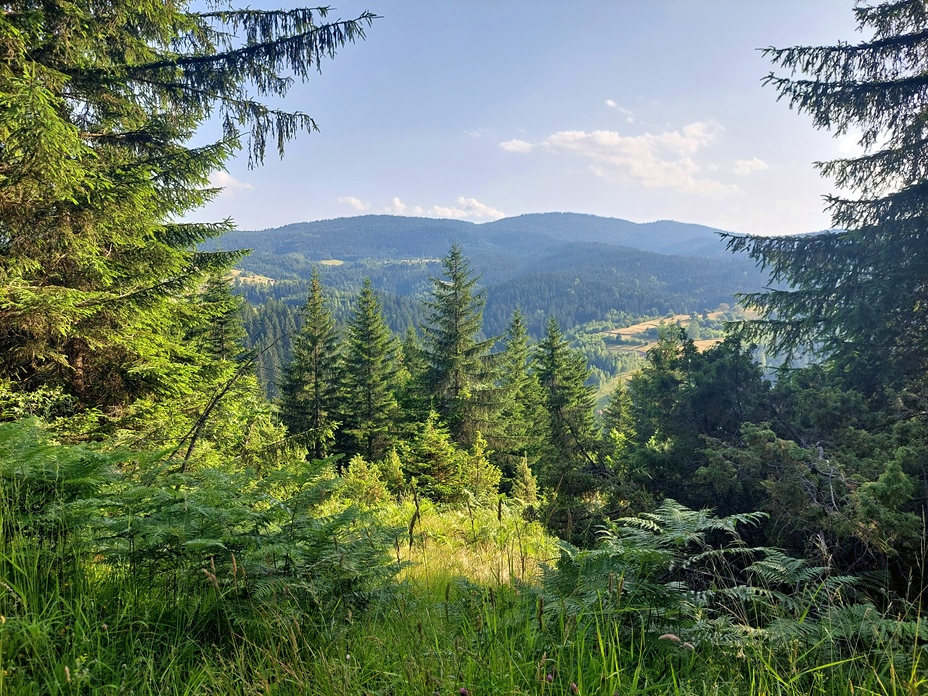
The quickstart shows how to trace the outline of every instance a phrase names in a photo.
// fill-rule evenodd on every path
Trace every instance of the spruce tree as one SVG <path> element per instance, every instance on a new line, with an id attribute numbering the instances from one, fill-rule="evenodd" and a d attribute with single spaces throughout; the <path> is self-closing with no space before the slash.
<path id="1" fill-rule="evenodd" d="M 427 365 L 421 343 L 414 327 L 410 325 L 405 332 L 400 348 L 400 364 L 398 374 L 399 388 L 397 394 L 402 421 L 401 425 L 405 428 L 425 421 L 430 411 L 430 401 L 425 389 L 425 377 Z"/>
<path id="2" fill-rule="evenodd" d="M 518 469 L 523 463 L 531 465 L 537 462 L 543 443 L 543 429 L 539 429 L 538 423 L 544 420 L 541 389 L 535 374 L 528 370 L 531 354 L 524 316 L 518 309 L 514 312 L 504 340 L 504 349 L 499 358 L 499 391 L 501 405 L 499 419 L 502 426 L 491 444 L 496 452 L 496 458 L 506 477 L 515 480 L 518 475 Z"/>
<path id="3" fill-rule="evenodd" d="M 343 420 L 342 429 L 351 440 L 350 454 L 360 453 L 371 463 L 383 457 L 390 445 L 390 432 L 397 417 L 397 344 L 382 316 L 380 303 L 368 277 L 357 297 L 347 329 L 342 367 L 343 379 L 339 410 Z"/>
<path id="4" fill-rule="evenodd" d="M 280 387 L 281 395 L 280 410 L 281 418 L 291 434 L 307 446 L 312 457 L 320 459 L 328 455 L 337 429 L 336 411 L 339 388 L 339 342 L 331 312 L 328 307 L 318 272 L 314 269 L 311 277 L 307 301 L 302 310 L 303 324 L 294 343 L 291 362 L 284 368 L 284 378 Z"/>
<path id="5" fill-rule="evenodd" d="M 572 349 L 552 316 L 547 325 L 545 334 L 537 346 L 533 362 L 535 372 L 541 387 L 544 407 L 547 414 L 544 451 L 540 468 L 540 483 L 553 492 L 552 507 L 548 514 L 549 523 L 555 530 L 578 541 L 591 541 L 590 533 L 596 521 L 594 504 L 590 495 L 598 486 L 597 478 L 602 472 L 598 460 L 593 412 L 594 408 L 593 389 L 585 384 L 591 372 L 583 354 Z"/>
<path id="6" fill-rule="evenodd" d="M 217 194 L 208 177 L 243 146 L 253 164 L 261 163 L 269 146 L 281 151 L 289 138 L 316 127 L 311 117 L 266 105 L 266 100 L 284 96 L 295 78 L 304 80 L 340 47 L 359 38 L 374 15 L 326 24 L 326 10 L 255 10 L 186 2 L 85 3 L 12 1 L 0 13 L 0 263 L 0 377 L 29 389 L 50 386 L 71 395 L 78 407 L 104 407 L 114 414 L 144 395 L 183 397 L 196 389 L 196 358 L 185 345 L 198 286 L 211 274 L 227 268 L 240 254 L 197 252 L 195 245 L 231 227 L 231 221 L 209 224 L 177 222 Z M 195 131 L 212 117 L 224 130 L 218 142 L 196 147 L 189 144 Z"/>
<path id="7" fill-rule="evenodd" d="M 432 279 L 433 288 L 425 303 L 426 322 L 423 328 L 423 355 L 427 366 L 424 376 L 424 388 L 433 400 L 433 406 L 441 419 L 447 424 L 455 442 L 468 446 L 474 443 L 478 431 L 486 434 L 496 425 L 495 418 L 498 407 L 495 401 L 493 359 L 489 356 L 494 339 L 480 339 L 485 293 L 476 289 L 479 277 L 474 275 L 459 246 L 455 244 L 442 262 L 445 277 Z"/>
<path id="8" fill-rule="evenodd" d="M 768 269 L 774 289 L 741 297 L 746 307 L 762 316 L 741 325 L 741 333 L 751 341 L 762 339 L 775 352 L 817 351 L 826 356 L 854 382 L 870 391 L 882 384 L 900 384 L 923 378 L 928 367 L 928 170 L 928 129 L 925 124 L 925 104 L 928 97 L 928 5 L 922 0 L 895 0 L 871 5 L 859 4 L 854 10 L 860 31 L 867 35 L 861 43 L 814 47 L 768 48 L 763 53 L 787 74 L 771 74 L 765 79 L 793 109 L 811 116 L 814 126 L 831 130 L 837 136 L 859 131 L 862 154 L 815 164 L 823 176 L 833 179 L 840 193 L 825 197 L 834 231 L 812 235 L 772 237 L 729 237 L 729 249 L 746 251 Z"/>

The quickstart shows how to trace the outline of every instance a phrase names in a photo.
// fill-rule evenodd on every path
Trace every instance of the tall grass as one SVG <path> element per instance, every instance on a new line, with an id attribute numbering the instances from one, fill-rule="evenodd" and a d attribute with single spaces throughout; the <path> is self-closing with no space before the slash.
<path id="1" fill-rule="evenodd" d="M 55 445 L 35 429 L 1 427 L 0 447 L 0 694 L 341 694 L 395 696 L 403 694 L 747 694 L 877 694 L 907 696 L 927 692 L 925 622 L 915 607 L 906 615 L 884 616 L 846 581 L 769 551 L 748 551 L 736 543 L 735 522 L 671 506 L 613 529 L 599 549 L 584 552 L 557 544 L 513 507 L 438 508 L 421 500 L 387 504 L 366 518 L 339 497 L 332 477 L 287 472 L 281 481 L 255 480 L 232 495 L 223 477 L 149 479 L 141 490 L 127 473 L 139 461 Z"/>

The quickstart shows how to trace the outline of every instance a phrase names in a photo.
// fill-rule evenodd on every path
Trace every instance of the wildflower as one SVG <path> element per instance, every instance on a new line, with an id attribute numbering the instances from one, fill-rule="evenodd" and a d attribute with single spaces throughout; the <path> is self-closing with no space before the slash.
<path id="1" fill-rule="evenodd" d="M 548 683 L 549 683 L 553 681 L 553 675 L 552 673 L 548 673 L 545 678 Z"/>
<path id="2" fill-rule="evenodd" d="M 460 696 L 471 696 L 471 694 L 469 690 L 464 687 L 460 687 L 459 692 Z"/>
<path id="3" fill-rule="evenodd" d="M 574 695 L 580 694 L 579 693 L 579 688 L 576 683 L 572 682 L 570 684 L 570 693 Z"/>
<path id="4" fill-rule="evenodd" d="M 681 646 L 689 650 L 693 651 L 695 650 L 695 646 L 690 642 L 684 642 Z"/>
<path id="5" fill-rule="evenodd" d="M 675 643 L 680 643 L 681 639 L 677 636 L 673 634 L 663 634 L 663 635 L 659 636 L 659 640 L 669 640 Z"/>

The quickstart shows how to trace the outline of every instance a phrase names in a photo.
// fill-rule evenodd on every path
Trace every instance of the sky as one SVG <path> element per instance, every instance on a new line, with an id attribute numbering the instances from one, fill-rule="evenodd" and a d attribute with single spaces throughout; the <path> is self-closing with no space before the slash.
<path id="1" fill-rule="evenodd" d="M 190 219 L 213 220 L 232 217 L 240 229 L 265 229 L 290 223 L 365 214 L 390 214 L 485 221 L 527 213 L 578 212 L 642 222 L 669 219 L 743 233 L 768 235 L 810 232 L 831 228 L 821 197 L 833 190 L 812 163 L 855 153 L 855 139 L 813 129 L 809 117 L 792 111 L 762 79 L 775 68 L 758 48 L 859 41 L 850 0 L 576 0 L 570 3 L 536 0 L 335 0 L 330 19 L 352 18 L 369 9 L 379 15 L 361 42 L 346 47 L 306 84 L 295 85 L 282 106 L 312 115 L 321 130 L 291 141 L 282 160 L 270 153 L 262 167 L 249 170 L 244 154 L 212 178 L 224 191 Z M 289 7 L 264 0 L 251 7 Z"/>

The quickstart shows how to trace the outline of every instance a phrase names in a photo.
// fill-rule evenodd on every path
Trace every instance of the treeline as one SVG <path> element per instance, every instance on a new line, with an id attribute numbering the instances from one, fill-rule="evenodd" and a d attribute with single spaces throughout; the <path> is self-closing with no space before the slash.
<path id="1" fill-rule="evenodd" d="M 757 271 L 733 262 L 654 254 L 602 244 L 572 244 L 561 248 L 558 254 L 534 259 L 528 272 L 518 271 L 520 263 L 506 257 L 479 257 L 480 280 L 487 290 L 482 326 L 483 336 L 501 336 L 506 332 L 515 309 L 520 309 L 528 336 L 539 340 L 552 316 L 567 333 L 577 332 L 585 324 L 610 321 L 612 328 L 671 313 L 701 312 L 732 300 L 733 293 L 756 286 Z M 328 304 L 337 325 L 346 324 L 355 291 L 368 279 L 376 289 L 385 321 L 394 332 L 401 334 L 409 327 L 424 323 L 423 302 L 430 290 L 431 279 L 442 272 L 438 259 L 403 262 L 367 260 L 340 264 L 317 264 L 299 255 L 299 272 L 307 277 L 314 271 L 327 289 Z M 246 276 L 236 280 L 235 289 L 248 300 L 245 321 L 250 346 L 264 350 L 257 358 L 259 379 L 270 396 L 277 397 L 282 365 L 289 360 L 291 338 L 285 333 L 301 326 L 300 308 L 305 300 L 308 285 L 301 279 L 252 281 Z M 588 358 L 597 370 L 596 381 L 607 382 L 630 365 L 629 358 L 586 341 Z M 261 269 L 275 278 L 288 274 L 279 268 L 252 267 L 251 261 L 238 264 L 253 271 Z M 296 255 L 273 257 L 285 265 Z M 517 276 L 497 283 L 492 280 L 513 275 Z"/>
<path id="2" fill-rule="evenodd" d="M 454 246 L 424 305 L 425 323 L 399 340 L 389 332 L 370 282 L 357 294 L 345 332 L 339 335 L 318 275 L 313 280 L 292 362 L 284 370 L 280 415 L 290 433 L 318 457 L 339 455 L 343 472 L 361 470 L 374 487 L 384 485 L 397 495 L 417 493 L 440 502 L 492 501 L 499 491 L 522 499 L 552 532 L 579 545 L 592 545 L 604 523 L 651 508 L 668 497 L 694 509 L 710 507 L 725 515 L 762 511 L 770 515 L 770 523 L 751 533 L 758 544 L 783 547 L 799 555 L 825 558 L 838 569 L 849 572 L 884 571 L 885 588 L 904 593 L 924 586 L 923 570 L 916 560 L 923 533 L 918 517 L 926 502 L 921 462 L 928 452 L 922 423 L 900 419 L 908 404 L 865 396 L 838 376 L 818 366 L 782 370 L 772 381 L 752 357 L 753 348 L 731 337 L 701 353 L 683 327 L 663 327 L 641 370 L 617 387 L 603 413 L 595 414 L 590 366 L 583 353 L 572 347 L 553 317 L 538 341 L 528 337 L 524 315 L 516 312 L 499 344 L 482 334 L 483 295 L 460 249 Z"/>
<path id="3" fill-rule="evenodd" d="M 619 311 L 636 318 L 674 313 L 700 312 L 732 300 L 733 294 L 761 289 L 764 279 L 755 265 L 740 258 L 705 258 L 654 253 L 613 244 L 586 242 L 560 243 L 519 255 L 505 249 L 487 251 L 482 244 L 459 244 L 480 273 L 482 283 L 488 290 L 485 320 L 487 334 L 503 334 L 515 307 L 523 309 L 531 336 L 540 337 L 551 314 L 566 328 L 605 318 L 610 312 Z M 429 278 L 441 272 L 438 258 L 446 252 L 453 240 L 432 258 L 422 258 L 424 247 L 434 248 L 435 240 L 429 240 L 414 256 L 354 259 L 350 257 L 342 263 L 319 263 L 330 258 L 321 250 L 255 252 L 238 262 L 239 268 L 273 280 L 269 283 L 258 283 L 241 287 L 253 305 L 272 297 L 295 305 L 305 294 L 305 284 L 315 268 L 330 289 L 353 293 L 367 277 L 382 295 L 386 312 L 405 320 L 429 288 Z M 249 233 L 249 237 L 234 235 L 226 241 L 245 243 L 258 233 Z M 300 250 L 310 243 L 301 239 Z"/>

